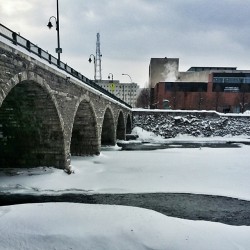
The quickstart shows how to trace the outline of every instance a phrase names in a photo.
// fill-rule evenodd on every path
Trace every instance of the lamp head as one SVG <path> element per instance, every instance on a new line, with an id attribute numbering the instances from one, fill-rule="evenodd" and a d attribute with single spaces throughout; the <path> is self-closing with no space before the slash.
<path id="1" fill-rule="evenodd" d="M 88 61 L 89 61 L 90 64 L 92 61 L 91 56 Z"/>
<path id="2" fill-rule="evenodd" d="M 47 25 L 47 26 L 50 30 L 53 26 L 50 20 Z"/>

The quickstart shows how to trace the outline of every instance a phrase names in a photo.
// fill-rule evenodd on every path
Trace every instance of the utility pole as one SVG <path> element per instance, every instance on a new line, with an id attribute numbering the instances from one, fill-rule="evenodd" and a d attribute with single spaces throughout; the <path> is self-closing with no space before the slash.
<path id="1" fill-rule="evenodd" d="M 96 66 L 95 64 L 96 70 L 96 80 L 102 80 L 101 65 L 101 59 L 102 55 L 100 49 L 100 34 L 98 33 L 97 32 L 96 48 L 96 55 L 95 60 L 96 58 Z"/>

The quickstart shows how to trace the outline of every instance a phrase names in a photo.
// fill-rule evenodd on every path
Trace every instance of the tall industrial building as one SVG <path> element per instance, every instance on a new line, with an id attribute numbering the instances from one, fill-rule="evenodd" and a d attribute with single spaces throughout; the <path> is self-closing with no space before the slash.
<path id="1" fill-rule="evenodd" d="M 171 81 L 175 81 L 178 75 L 179 63 L 179 59 L 177 58 L 170 58 L 164 57 L 166 58 L 151 58 L 149 68 L 149 78 L 150 98 L 150 107 L 154 109 L 155 104 L 154 103 L 154 89 L 157 83 L 160 82 Z"/>
<path id="2" fill-rule="evenodd" d="M 170 58 L 164 57 L 166 58 L 151 58 L 149 68 L 149 84 L 150 88 L 154 88 L 157 83 L 160 82 L 170 81 L 174 81 L 176 80 L 178 76 L 179 64 L 179 58 Z"/>

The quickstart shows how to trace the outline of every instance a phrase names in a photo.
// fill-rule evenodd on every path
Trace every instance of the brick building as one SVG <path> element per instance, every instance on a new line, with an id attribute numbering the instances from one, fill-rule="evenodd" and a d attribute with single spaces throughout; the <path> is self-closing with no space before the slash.
<path id="1" fill-rule="evenodd" d="M 155 63 L 151 65 L 150 70 L 151 104 L 151 108 L 166 109 L 199 110 L 215 110 L 219 112 L 227 112 L 238 113 L 250 109 L 250 70 L 239 70 L 235 67 L 192 67 L 186 72 L 179 72 L 173 65 L 173 58 L 172 60 L 165 58 L 158 61 L 164 64 L 162 68 L 164 72 L 159 72 L 159 67 L 156 71 L 154 68 Z M 157 79 L 153 77 L 152 71 L 156 72 L 157 70 L 161 77 L 165 76 L 166 80 L 160 81 L 156 83 Z M 174 59 L 176 63 L 179 59 Z M 170 72 L 172 68 L 175 72 Z M 171 77 L 167 77 L 168 73 Z M 153 61 L 157 60 L 156 57 Z M 178 67 L 177 63 L 174 64 Z M 169 62 L 172 64 L 169 66 Z"/>

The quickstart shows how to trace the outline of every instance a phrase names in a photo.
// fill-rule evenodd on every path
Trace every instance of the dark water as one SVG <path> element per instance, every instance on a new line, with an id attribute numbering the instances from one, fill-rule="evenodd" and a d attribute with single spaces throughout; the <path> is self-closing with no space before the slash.
<path id="1" fill-rule="evenodd" d="M 98 204 L 121 205 L 139 207 L 153 210 L 168 216 L 176 217 L 185 219 L 211 221 L 232 225 L 243 225 L 250 226 L 250 201 L 241 200 L 233 198 L 227 197 L 207 195 L 182 193 L 148 193 L 126 194 L 95 194 L 91 195 L 70 193 L 59 195 L 44 195 L 8 194 L 0 194 L 0 202 L 1 206 L 18 204 L 31 203 L 58 202 L 71 202 L 75 203 Z"/>
<path id="2" fill-rule="evenodd" d="M 116 144 L 123 150 L 154 150 L 159 149 L 180 148 L 200 148 L 204 147 L 215 148 L 237 148 L 241 147 L 241 144 L 250 144 L 250 142 L 229 142 L 231 141 L 225 142 L 187 142 L 179 141 L 181 142 L 176 141 L 164 143 L 158 143 L 144 142 L 142 143 L 134 142 L 129 143 L 120 141 Z"/>

